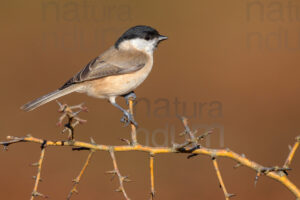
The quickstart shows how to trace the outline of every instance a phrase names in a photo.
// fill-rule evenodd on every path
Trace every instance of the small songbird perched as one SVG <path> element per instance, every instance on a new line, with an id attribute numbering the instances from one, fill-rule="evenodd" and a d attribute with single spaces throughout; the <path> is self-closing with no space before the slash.
<path id="1" fill-rule="evenodd" d="M 167 37 L 159 34 L 159 32 L 152 27 L 140 25 L 129 29 L 116 41 L 114 45 L 107 50 L 102 54 L 89 62 L 83 69 L 64 84 L 63 86 L 56 90 L 24 105 L 20 108 L 26 111 L 30 111 L 46 103 L 73 92 L 85 93 L 90 96 L 107 99 L 111 102 L 110 103 L 122 111 L 124 114 L 121 121 L 137 125 L 130 113 L 116 103 L 116 97 L 123 96 L 128 101 L 129 98 L 136 98 L 134 91 L 146 78 L 149 74 L 153 65 L 153 53 L 160 42 L 167 39 Z"/>

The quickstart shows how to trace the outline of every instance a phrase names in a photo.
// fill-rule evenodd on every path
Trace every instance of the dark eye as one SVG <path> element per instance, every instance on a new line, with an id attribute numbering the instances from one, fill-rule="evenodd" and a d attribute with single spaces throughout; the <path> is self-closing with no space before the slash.
<path id="1" fill-rule="evenodd" d="M 148 34 L 146 37 L 145 35 L 145 40 L 150 40 L 150 36 Z"/>

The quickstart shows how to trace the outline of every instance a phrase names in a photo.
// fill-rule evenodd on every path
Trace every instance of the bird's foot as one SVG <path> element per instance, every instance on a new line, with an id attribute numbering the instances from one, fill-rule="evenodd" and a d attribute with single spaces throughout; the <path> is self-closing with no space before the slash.
<path id="1" fill-rule="evenodd" d="M 134 119 L 132 115 L 133 114 L 131 114 L 127 111 L 122 112 L 124 113 L 123 117 L 121 118 L 121 122 L 124 123 L 125 123 L 125 127 L 129 125 L 130 124 L 132 124 L 137 127 L 138 125 L 137 123 Z"/>
<path id="2" fill-rule="evenodd" d="M 130 93 L 125 95 L 124 97 L 126 100 L 126 104 L 129 105 L 129 101 L 132 100 L 134 103 L 135 105 L 136 100 L 135 102 L 136 98 L 137 98 L 135 93 L 133 92 Z"/>

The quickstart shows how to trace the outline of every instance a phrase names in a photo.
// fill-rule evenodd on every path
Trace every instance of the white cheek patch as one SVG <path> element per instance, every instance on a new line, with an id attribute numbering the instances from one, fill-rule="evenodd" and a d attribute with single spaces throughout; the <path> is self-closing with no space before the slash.
<path id="1" fill-rule="evenodd" d="M 129 41 L 131 45 L 139 50 L 145 51 L 149 53 L 151 52 L 155 49 L 157 41 L 156 39 L 148 40 L 148 41 L 143 39 L 137 38 L 138 39 L 133 39 Z"/>

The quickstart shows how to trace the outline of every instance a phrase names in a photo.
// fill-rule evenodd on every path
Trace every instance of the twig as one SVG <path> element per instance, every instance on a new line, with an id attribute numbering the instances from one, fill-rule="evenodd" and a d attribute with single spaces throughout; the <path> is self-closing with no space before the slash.
<path id="1" fill-rule="evenodd" d="M 11 136 L 7 136 L 7 138 L 9 141 L 0 142 L 0 145 L 3 145 L 4 149 L 4 150 L 8 150 L 8 146 L 15 143 L 24 142 L 22 138 L 15 138 Z M 29 136 L 31 135 L 26 135 Z"/>
<path id="2" fill-rule="evenodd" d="M 132 141 L 131 141 L 133 146 L 137 145 L 138 144 L 137 139 L 137 135 L 136 128 L 137 128 L 132 122 L 131 124 L 131 135 Z M 129 111 L 133 118 L 134 121 L 134 103 L 135 103 L 133 98 L 129 98 Z"/>
<path id="3" fill-rule="evenodd" d="M 260 169 L 260 172 L 266 174 L 270 172 L 282 172 L 286 175 L 288 175 L 287 171 L 291 170 L 291 168 L 283 168 L 276 166 L 274 167 L 262 167 L 264 168 Z"/>
<path id="4" fill-rule="evenodd" d="M 151 192 L 150 196 L 151 195 L 150 199 L 153 200 L 155 195 L 154 184 L 154 154 L 150 154 L 150 174 L 151 188 Z"/>
<path id="5" fill-rule="evenodd" d="M 260 176 L 261 176 L 261 172 L 260 171 L 258 172 L 257 173 L 255 177 L 254 184 L 255 188 L 256 186 L 258 181 Z"/>
<path id="6" fill-rule="evenodd" d="M 41 152 L 40 158 L 38 162 L 33 164 L 33 166 L 37 166 L 38 170 L 37 171 L 37 175 L 33 178 L 35 178 L 35 183 L 32 194 L 31 193 L 31 197 L 30 200 L 34 200 L 34 198 L 38 196 L 40 197 L 47 198 L 47 196 L 42 194 L 37 191 L 39 182 L 41 181 L 41 175 L 42 165 L 44 158 L 45 152 L 45 148 L 44 143 L 42 143 Z"/>
<path id="7" fill-rule="evenodd" d="M 57 111 L 63 114 L 59 117 L 59 120 L 57 124 L 59 126 L 61 126 L 65 118 L 67 118 L 67 123 L 63 126 L 65 127 L 62 132 L 63 133 L 66 131 L 70 132 L 69 133 L 68 138 L 69 140 L 73 140 L 74 138 L 74 128 L 79 124 L 86 123 L 86 120 L 82 119 L 78 117 L 78 114 L 83 111 L 87 112 L 88 111 L 87 107 L 83 106 L 84 104 L 82 103 L 78 105 L 73 106 L 69 106 L 66 104 L 61 104 L 58 100 L 57 103 L 59 106 L 59 110 Z M 78 110 L 76 111 L 73 110 Z"/>
<path id="8" fill-rule="evenodd" d="M 198 131 L 193 131 L 193 133 L 188 125 L 188 121 L 186 117 L 180 116 L 179 117 L 182 122 L 184 126 L 185 132 L 184 130 L 184 134 L 187 134 L 189 136 L 189 140 L 188 138 L 187 141 L 186 146 L 190 144 L 193 144 L 193 146 L 197 146 L 198 145 L 198 141 L 195 135 L 195 133 Z"/>
<path id="9" fill-rule="evenodd" d="M 79 194 L 78 193 L 77 187 L 81 179 L 81 178 L 89 164 L 93 154 L 95 152 L 94 150 L 90 150 L 90 153 L 89 153 L 87 158 L 79 174 L 73 181 L 73 186 L 71 190 L 68 195 L 67 200 L 70 200 L 72 195 L 75 193 Z"/>
<path id="10" fill-rule="evenodd" d="M 114 148 L 112 147 L 110 147 L 109 150 L 113 163 L 114 169 L 113 171 L 106 172 L 110 174 L 117 175 L 118 177 L 120 186 L 119 187 L 116 191 L 121 192 L 122 192 L 126 200 L 130 200 L 130 199 L 127 194 L 124 188 L 124 182 L 126 182 L 130 181 L 127 176 L 122 176 L 118 168 L 114 152 Z"/>
<path id="11" fill-rule="evenodd" d="M 180 134 L 181 136 L 184 135 L 188 135 L 188 137 L 184 143 L 180 144 L 173 144 L 173 148 L 177 150 L 178 151 L 188 153 L 192 153 L 192 154 L 187 157 L 188 159 L 193 157 L 197 155 L 198 154 L 193 154 L 192 152 L 195 150 L 200 148 L 201 147 L 199 143 L 199 141 L 203 140 L 205 138 L 210 134 L 212 133 L 212 129 L 207 131 L 201 135 L 200 136 L 196 136 L 197 130 L 191 130 L 188 124 L 188 120 L 187 118 L 182 116 L 178 116 L 179 120 L 180 119 L 184 126 L 184 132 Z M 191 148 L 186 148 L 189 147 Z"/>
<path id="12" fill-rule="evenodd" d="M 191 131 L 190 127 L 188 126 L 188 122 L 187 118 L 182 116 L 178 116 L 178 117 L 181 121 L 184 126 L 184 132 L 183 132 L 179 134 L 180 136 L 187 135 L 188 135 L 189 138 L 186 138 L 185 142 L 181 144 L 173 144 L 173 147 L 176 151 L 188 153 L 192 153 L 195 150 L 201 147 L 200 146 L 198 143 L 198 138 L 194 135 L 198 132 L 196 131 Z M 196 154 L 192 154 L 187 157 L 190 158 L 196 156 Z M 190 146 L 192 147 L 188 148 L 186 148 Z"/>
<path id="13" fill-rule="evenodd" d="M 109 151 L 111 147 L 115 152 L 136 151 L 140 152 L 144 152 L 156 154 L 181 153 L 190 153 L 188 152 L 182 152 L 178 151 L 172 147 L 154 147 L 141 145 L 139 144 L 135 146 L 130 145 L 112 146 L 97 144 L 92 144 L 87 142 L 75 141 L 53 141 L 47 140 L 45 146 L 59 146 L 82 147 L 92 149 L 99 151 Z M 254 170 L 256 172 L 261 171 L 259 170 L 265 167 L 249 159 L 243 154 L 238 154 L 228 149 L 214 149 L 202 147 L 199 149 L 197 149 L 192 152 L 193 154 L 206 155 L 212 157 L 224 157 L 229 158 L 233 160 L 242 165 Z M 283 176 L 277 172 L 271 172 L 264 174 L 267 176 L 281 183 L 288 189 L 298 198 L 300 198 L 300 192 L 299 188 L 290 181 L 287 176 Z M 30 136 L 26 136 L 21 138 L 16 137 L 8 136 L 8 140 L 12 139 L 14 144 L 20 142 L 27 142 L 43 144 L 44 140 Z M 6 145 L 10 144 L 10 140 L 3 143 L 7 144 Z M 18 140 L 18 142 L 15 141 Z"/>
<path id="14" fill-rule="evenodd" d="M 58 102 L 60 108 L 59 112 L 63 113 L 59 120 L 60 125 L 67 116 L 68 122 L 65 126 L 65 130 L 69 130 L 71 140 L 65 141 L 49 141 L 33 137 L 30 135 L 23 137 L 19 137 L 7 136 L 8 141 L 0 142 L 0 145 L 3 145 L 6 150 L 9 145 L 24 142 L 28 142 L 41 144 L 42 146 L 41 156 L 39 162 L 33 165 L 38 166 L 38 171 L 34 188 L 32 195 L 31 200 L 36 196 L 46 197 L 46 196 L 37 192 L 38 183 L 41 180 L 40 175 L 46 146 L 67 146 L 72 147 L 72 150 L 89 150 L 91 151 L 84 165 L 76 179 L 75 178 L 73 187 L 69 194 L 68 199 L 70 199 L 73 193 L 75 193 L 78 184 L 89 163 L 94 151 L 109 151 L 113 162 L 114 170 L 107 172 L 114 176 L 118 176 L 120 184 L 119 188 L 116 190 L 123 193 L 124 197 L 128 200 L 129 198 L 124 188 L 124 182 L 130 181 L 127 176 L 122 176 L 118 168 L 114 152 L 127 151 L 137 151 L 150 153 L 150 170 L 151 192 L 151 199 L 153 200 L 155 192 L 154 187 L 154 154 L 160 154 L 183 153 L 189 154 L 188 158 L 198 155 L 206 155 L 213 158 L 213 164 L 215 169 L 221 186 L 227 200 L 234 195 L 228 193 L 221 176 L 216 157 L 224 157 L 229 158 L 237 162 L 239 166 L 243 165 L 252 169 L 257 173 L 255 180 L 255 184 L 257 181 L 259 176 L 265 175 L 281 183 L 287 188 L 300 200 L 300 190 L 287 177 L 287 171 L 291 169 L 289 167 L 300 142 L 300 136 L 297 137 L 297 141 L 291 151 L 283 167 L 265 167 L 255 162 L 250 160 L 243 154 L 238 154 L 228 149 L 214 149 L 202 147 L 198 142 L 208 136 L 211 132 L 211 130 L 197 137 L 196 135 L 197 131 L 191 131 L 188 125 L 186 118 L 182 117 L 180 118 L 182 121 L 185 129 L 184 134 L 189 136 L 183 144 L 175 145 L 172 147 L 154 147 L 141 145 L 137 143 L 136 126 L 131 123 L 131 143 L 129 140 L 123 139 L 128 145 L 112 146 L 96 144 L 92 138 L 90 143 L 73 140 L 74 128 L 76 125 L 86 121 L 79 118 L 78 115 L 81 111 L 86 111 L 86 108 L 81 105 L 71 106 L 63 105 Z M 133 115 L 134 99 L 129 99 L 129 112 Z M 79 109 L 76 113 L 72 110 Z"/>
<path id="15" fill-rule="evenodd" d="M 229 200 L 230 197 L 234 196 L 233 194 L 229 194 L 227 191 L 221 175 L 218 165 L 217 161 L 215 157 L 212 158 L 212 159 L 215 170 L 220 184 L 220 186 L 222 189 L 224 193 L 225 197 L 226 200 Z"/>
<path id="16" fill-rule="evenodd" d="M 291 164 L 292 160 L 294 157 L 296 151 L 300 144 L 300 136 L 298 136 L 297 138 L 296 136 L 296 141 L 287 158 L 283 166 L 283 168 L 289 168 L 290 164 Z"/>
<path id="17" fill-rule="evenodd" d="M 285 176 L 289 175 L 288 174 L 287 171 L 291 170 L 291 168 L 281 168 L 277 166 L 273 167 L 263 167 L 257 171 L 257 173 L 254 181 L 254 185 L 255 187 L 257 183 L 259 179 L 259 178 L 262 174 L 266 175 L 267 174 L 270 172 L 279 172 L 279 174 L 280 175 Z M 282 174 L 280 174 L 280 173 L 284 173 Z"/>

